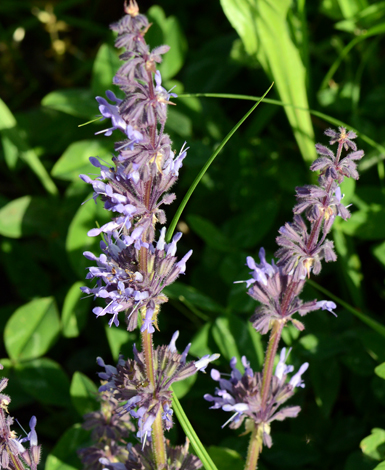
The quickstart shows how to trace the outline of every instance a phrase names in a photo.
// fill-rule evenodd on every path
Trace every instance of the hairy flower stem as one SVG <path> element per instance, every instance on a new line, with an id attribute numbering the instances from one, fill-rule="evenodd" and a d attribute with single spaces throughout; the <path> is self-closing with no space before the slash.
<path id="1" fill-rule="evenodd" d="M 244 466 L 244 470 L 256 470 L 257 466 L 259 455 L 262 449 L 262 436 L 257 425 L 253 430 L 250 438 L 245 467 Z"/>
<path id="2" fill-rule="evenodd" d="M 273 369 L 274 364 L 274 360 L 277 350 L 284 324 L 284 321 L 275 321 L 271 333 L 265 358 L 263 373 L 262 388 L 261 397 L 261 407 L 262 411 L 265 408 L 269 392 Z"/>
<path id="3" fill-rule="evenodd" d="M 153 446 L 153 450 L 155 458 L 156 465 L 159 470 L 166 466 L 166 451 L 164 435 L 163 431 L 162 418 L 162 413 L 163 411 L 161 406 L 153 424 L 152 432 Z"/>

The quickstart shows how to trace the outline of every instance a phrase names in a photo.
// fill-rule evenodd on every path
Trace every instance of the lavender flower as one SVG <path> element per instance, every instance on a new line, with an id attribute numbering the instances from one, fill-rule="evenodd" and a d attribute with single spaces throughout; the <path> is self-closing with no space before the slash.
<path id="1" fill-rule="evenodd" d="M 38 443 L 37 433 L 35 429 L 37 421 L 35 415 L 29 421 L 30 431 L 26 437 L 22 438 L 17 438 L 16 432 L 10 429 L 14 422 L 12 417 L 8 415 L 8 406 L 11 401 L 9 396 L 2 393 L 0 395 L 0 463 L 2 468 L 7 468 L 11 470 L 25 470 L 29 467 L 30 470 L 36 470 L 40 461 L 41 447 Z M 4 390 L 8 383 L 7 377 L 0 380 L 0 393 Z M 21 444 L 25 442 L 29 442 L 29 448 L 27 449 Z M 0 369 L 4 368 L 0 363 Z"/>
<path id="2" fill-rule="evenodd" d="M 87 430 L 92 430 L 91 440 L 96 444 L 89 447 L 79 450 L 78 453 L 83 465 L 86 470 L 102 470 L 104 466 L 99 459 L 106 459 L 111 461 L 123 463 L 127 461 L 128 457 L 128 452 L 126 446 L 126 440 L 135 429 L 129 415 L 121 416 L 116 412 L 120 405 L 113 392 L 109 390 L 105 390 L 99 393 L 98 398 L 100 402 L 100 410 L 89 413 L 84 416 L 83 428 Z M 106 368 L 108 372 L 104 376 L 104 380 L 111 378 L 111 374 L 117 369 L 113 367 L 105 365 L 103 361 L 99 358 L 98 363 Z"/>
<path id="3" fill-rule="evenodd" d="M 98 256 L 85 251 L 86 258 L 97 262 L 98 267 L 90 266 L 87 278 L 97 280 L 94 287 L 82 287 L 83 292 L 106 300 L 105 308 L 95 307 L 93 311 L 97 317 L 111 314 L 109 325 L 119 325 L 118 314 L 124 311 L 130 332 L 137 327 L 139 310 L 143 321 L 141 331 L 151 334 L 156 326 L 160 305 L 168 300 L 162 292 L 164 288 L 185 272 L 186 262 L 191 255 L 191 250 L 179 261 L 176 257 L 176 246 L 182 234 L 176 234 L 169 244 L 165 244 L 165 227 L 161 228 L 159 240 L 155 241 L 155 223 L 165 224 L 166 218 L 162 205 L 169 204 L 175 199 L 175 195 L 168 192 L 177 179 L 187 151 L 184 145 L 177 157 L 172 150 L 170 138 L 164 131 L 168 106 L 177 95 L 163 88 L 160 72 L 155 68 L 170 47 L 162 45 L 151 52 L 143 37 L 150 26 L 146 18 L 140 15 L 136 1 L 131 1 L 125 9 L 127 16 L 110 27 L 118 33 L 116 44 L 117 48 L 125 47 L 126 51 L 119 58 L 125 62 L 115 76 L 114 83 L 119 86 L 126 96 L 122 99 L 117 98 L 113 92 L 107 91 L 106 96 L 113 104 L 101 97 L 96 98 L 103 119 L 111 119 L 111 126 L 99 132 L 108 136 L 117 130 L 123 135 L 122 140 L 116 143 L 112 167 L 95 157 L 90 158 L 91 164 L 100 170 L 100 175 L 93 179 L 86 175 L 80 175 L 81 179 L 92 186 L 94 200 L 101 199 L 105 209 L 112 213 L 113 219 L 101 227 L 90 229 L 88 236 L 104 235 L 101 244 L 102 253 Z"/>
<path id="4" fill-rule="evenodd" d="M 304 329 L 304 325 L 298 320 L 293 318 L 294 313 L 298 313 L 302 316 L 306 315 L 308 312 L 317 310 L 324 307 L 326 301 L 317 302 L 316 300 L 304 302 L 299 298 L 305 284 L 305 280 L 294 282 L 293 276 L 286 274 L 282 268 L 275 265 L 272 260 L 272 264 L 267 263 L 265 257 L 265 251 L 262 247 L 259 252 L 260 264 L 257 264 L 253 258 L 247 257 L 247 265 L 253 269 L 252 273 L 252 278 L 247 281 L 237 281 L 240 282 L 246 282 L 249 289 L 247 293 L 261 304 L 250 319 L 253 324 L 254 328 L 262 334 L 267 333 L 272 327 L 275 322 L 283 322 L 284 325 L 289 321 L 300 331 Z"/>
<path id="5" fill-rule="evenodd" d="M 175 343 L 179 333 L 175 332 L 169 346 L 160 346 L 154 350 L 155 384 L 150 383 L 144 361 L 144 354 L 134 347 L 134 359 L 129 359 L 125 362 L 121 357 L 116 368 L 106 365 L 100 360 L 99 364 L 104 366 L 106 372 L 99 374 L 107 383 L 101 387 L 99 391 L 114 390 L 116 399 L 125 403 L 120 409 L 120 416 L 130 415 L 138 420 L 138 431 L 137 436 L 144 442 L 151 438 L 151 431 L 153 423 L 157 414 L 161 409 L 164 427 L 168 430 L 173 426 L 171 400 L 172 393 L 170 388 L 173 383 L 185 379 L 200 370 L 204 370 L 209 362 L 216 360 L 220 356 L 217 354 L 206 356 L 198 361 L 186 363 L 186 357 L 191 344 L 187 346 L 182 354 L 178 354 Z"/>
<path id="6" fill-rule="evenodd" d="M 216 397 L 209 394 L 204 395 L 205 399 L 214 403 L 211 409 L 220 409 L 233 413 L 230 418 L 222 427 L 230 423 L 231 428 L 238 429 L 245 420 L 246 433 L 255 428 L 261 428 L 264 444 L 271 448 L 272 442 L 270 434 L 270 423 L 276 420 L 281 421 L 289 417 L 296 417 L 300 410 L 299 406 L 281 408 L 282 404 L 292 396 L 296 387 L 305 387 L 301 377 L 308 367 L 308 363 L 304 363 L 296 374 L 286 383 L 287 374 L 293 371 L 293 366 L 286 365 L 286 351 L 284 347 L 280 355 L 280 359 L 270 385 L 266 404 L 263 405 L 261 396 L 262 384 L 262 374 L 258 372 L 254 373 L 244 355 L 241 359 L 246 372 L 242 375 L 236 367 L 236 357 L 230 361 L 231 372 L 229 380 L 223 378 L 221 373 L 212 368 L 211 377 L 220 384 L 215 393 Z"/>

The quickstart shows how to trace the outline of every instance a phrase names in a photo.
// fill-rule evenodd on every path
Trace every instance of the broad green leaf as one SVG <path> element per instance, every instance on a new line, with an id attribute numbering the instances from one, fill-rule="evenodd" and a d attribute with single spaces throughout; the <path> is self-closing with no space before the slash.
<path id="1" fill-rule="evenodd" d="M 95 117 L 98 113 L 98 105 L 90 89 L 78 89 L 72 88 L 63 90 L 51 92 L 44 97 L 41 103 L 44 106 L 70 115 L 87 119 Z"/>
<path id="2" fill-rule="evenodd" d="M 279 4 L 264 0 L 221 0 L 221 5 L 229 21 L 241 38 L 248 54 L 257 57 L 265 72 L 275 83 L 282 101 L 304 108 L 308 108 L 306 85 L 306 70 L 302 62 L 299 52 L 291 38 L 286 18 L 291 4 L 291 0 L 281 0 Z M 304 160 L 308 163 L 314 160 L 315 155 L 313 130 L 309 112 L 290 108 L 284 108 Z"/>
<path id="3" fill-rule="evenodd" d="M 93 315 L 91 312 L 91 298 L 84 298 L 84 293 L 79 289 L 85 284 L 81 280 L 72 285 L 67 294 L 64 301 L 61 318 L 62 320 L 62 332 L 63 336 L 70 338 L 79 336 L 80 332 L 86 324 L 88 315 Z"/>
<path id="4" fill-rule="evenodd" d="M 113 78 L 122 63 L 119 59 L 117 49 L 107 44 L 102 44 L 99 49 L 94 62 L 93 67 L 91 81 L 91 88 L 95 96 L 99 95 L 100 96 L 105 97 L 105 92 L 112 89 Z"/>
<path id="5" fill-rule="evenodd" d="M 347 19 L 352 17 L 355 15 L 364 8 L 367 7 L 367 2 L 364 0 L 338 0 L 338 3 L 340 7 L 343 17 Z"/>
<path id="6" fill-rule="evenodd" d="M 4 335 L 4 341 L 7 352 L 12 360 L 24 360 L 36 358 L 45 354 L 56 341 L 60 332 L 60 321 L 55 301 L 53 297 L 36 299 L 30 302 L 17 309 L 8 321 L 5 328 Z"/>
<path id="7" fill-rule="evenodd" d="M 0 209 L 0 234 L 7 237 L 14 238 L 19 238 L 23 236 L 38 235 L 46 237 L 51 233 L 54 225 L 53 220 L 53 215 L 55 212 L 54 205 L 55 201 L 39 197 L 23 196 L 8 203 Z"/>
<path id="8" fill-rule="evenodd" d="M 136 332 L 129 332 L 123 329 L 115 327 L 114 325 L 110 327 L 106 324 L 105 330 L 108 342 L 111 352 L 113 358 L 116 363 L 119 358 L 119 354 L 122 354 L 126 357 L 132 354 L 132 347 L 137 337 Z"/>
<path id="9" fill-rule="evenodd" d="M 371 435 L 363 439 L 360 444 L 361 449 L 364 454 L 376 460 L 385 460 L 385 430 L 379 428 L 375 428 L 371 430 Z"/>
<path id="10" fill-rule="evenodd" d="M 197 333 L 192 340 L 192 345 L 190 349 L 190 354 L 200 357 L 209 354 L 213 354 L 214 352 L 212 345 L 209 345 L 210 332 L 212 325 L 211 323 L 206 323 Z M 214 346 L 215 348 L 215 343 Z"/>
<path id="11" fill-rule="evenodd" d="M 184 114 L 176 110 L 170 106 L 168 110 L 168 117 L 166 125 L 166 131 L 170 132 L 171 131 L 179 135 L 184 138 L 191 138 L 192 134 L 192 123 L 191 119 Z"/>
<path id="12" fill-rule="evenodd" d="M 360 210 L 353 213 L 350 219 L 339 225 L 339 229 L 346 234 L 365 240 L 379 240 L 385 238 L 385 209 L 380 210 Z"/>
<path id="13" fill-rule="evenodd" d="M 372 459 L 365 455 L 360 451 L 352 452 L 347 459 L 345 464 L 343 470 L 375 470 L 373 467 L 374 463 Z"/>
<path id="14" fill-rule="evenodd" d="M 70 389 L 71 401 L 80 416 L 82 416 L 85 414 L 99 409 L 99 402 L 97 401 L 98 389 L 94 382 L 85 375 L 80 372 L 75 372 L 72 378 Z"/>
<path id="15" fill-rule="evenodd" d="M 224 235 L 222 231 L 217 228 L 212 222 L 198 215 L 189 215 L 187 218 L 187 222 L 192 230 L 202 238 L 206 243 L 209 246 L 220 251 L 226 252 L 235 250 L 231 244 L 230 240 Z"/>
<path id="16" fill-rule="evenodd" d="M 375 373 L 381 378 L 385 379 L 385 363 L 383 363 L 381 364 L 375 368 Z"/>
<path id="17" fill-rule="evenodd" d="M 172 400 L 172 407 L 182 428 L 190 442 L 196 454 L 201 461 L 203 465 L 206 470 L 218 470 L 205 448 L 200 441 L 194 429 L 188 419 L 176 395 L 173 393 Z"/>
<path id="18" fill-rule="evenodd" d="M 86 202 L 79 208 L 70 224 L 66 240 L 66 250 L 68 254 L 70 262 L 74 270 L 80 278 L 85 278 L 86 272 L 86 268 L 93 264 L 83 256 L 83 251 L 90 251 L 100 254 L 99 242 L 101 237 L 90 237 L 87 235 L 88 231 L 97 226 L 97 222 L 101 226 L 110 221 L 110 213 L 104 209 L 100 200 L 96 205 L 91 194 Z"/>
<path id="19" fill-rule="evenodd" d="M 19 151 L 17 147 L 7 135 L 3 135 L 1 139 L 2 147 L 3 147 L 4 157 L 7 165 L 9 169 L 14 170 L 17 164 L 19 156 Z"/>
<path id="20" fill-rule="evenodd" d="M 385 470 L 385 461 L 382 462 L 373 469 L 374 470 Z"/>
<path id="21" fill-rule="evenodd" d="M 53 195 L 57 195 L 58 191 L 57 188 L 34 150 L 29 147 L 24 134 L 17 126 L 16 120 L 11 112 L 4 102 L 0 98 L 0 132 L 6 143 L 6 149 L 5 147 L 7 161 L 12 169 L 15 164 L 16 154 L 16 149 L 21 159 L 26 163 L 39 179 L 47 192 Z"/>
<path id="22" fill-rule="evenodd" d="M 219 469 L 224 470 L 242 470 L 244 465 L 244 461 L 240 454 L 234 450 L 223 447 L 209 446 L 208 448 L 208 452 L 210 456 Z"/>
<path id="23" fill-rule="evenodd" d="M 241 355 L 238 348 L 238 344 L 244 340 L 243 336 L 247 333 L 247 327 L 244 321 L 240 320 L 234 316 L 230 316 L 217 318 L 213 324 L 212 330 L 212 334 L 222 356 L 228 361 L 235 356 L 237 360 L 237 366 L 243 374 L 243 367 L 241 361 Z"/>
<path id="24" fill-rule="evenodd" d="M 219 314 L 219 313 L 224 312 L 224 308 L 222 306 L 205 294 L 201 293 L 200 291 L 193 287 L 180 282 L 175 282 L 164 289 L 164 293 L 170 298 L 179 300 L 183 302 L 187 301 L 187 303 L 191 304 L 203 310 Z"/>
<path id="25" fill-rule="evenodd" d="M 77 470 L 81 467 L 81 463 L 77 453 L 78 449 L 88 445 L 89 433 L 82 428 L 80 424 L 75 424 L 65 432 L 50 454 L 48 456 L 46 461 L 45 470 Z"/>
<path id="26" fill-rule="evenodd" d="M 172 386 L 173 391 L 176 395 L 178 399 L 180 399 L 184 397 L 189 391 L 192 387 L 196 381 L 197 377 L 197 374 L 195 374 L 183 380 L 178 382 L 175 382 Z"/>
<path id="27" fill-rule="evenodd" d="M 77 181 L 80 174 L 86 174 L 98 172 L 96 168 L 88 161 L 91 156 L 97 157 L 109 161 L 111 160 L 111 152 L 112 148 L 111 143 L 108 139 L 99 138 L 98 140 L 87 140 L 75 142 L 69 145 L 69 146 L 55 164 L 51 172 L 52 176 L 62 180 Z"/>
<path id="28" fill-rule="evenodd" d="M 70 384 L 69 380 L 66 374 L 58 363 L 48 358 L 42 358 L 16 364 L 15 368 L 18 379 L 24 391 L 40 402 L 46 405 L 53 405 L 63 407 L 68 407 L 71 405 L 69 392 Z"/>
<path id="29" fill-rule="evenodd" d="M 381 264 L 385 267 L 385 242 L 382 243 L 376 246 L 372 249 L 373 254 Z"/>

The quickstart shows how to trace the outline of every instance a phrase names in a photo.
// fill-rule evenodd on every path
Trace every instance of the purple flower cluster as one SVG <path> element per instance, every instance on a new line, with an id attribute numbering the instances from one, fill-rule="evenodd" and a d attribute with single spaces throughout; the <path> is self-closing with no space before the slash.
<path id="1" fill-rule="evenodd" d="M 145 365 L 144 353 L 138 352 L 134 344 L 134 359 L 125 360 L 121 357 L 116 367 L 104 364 L 102 359 L 98 358 L 99 365 L 105 368 L 105 372 L 99 373 L 99 377 L 106 382 L 99 390 L 102 392 L 110 390 L 115 391 L 115 396 L 118 401 L 125 403 L 120 410 L 120 416 L 130 415 L 138 420 L 138 431 L 137 436 L 143 443 L 151 439 L 151 429 L 157 414 L 161 411 L 165 428 L 169 430 L 173 425 L 171 403 L 172 392 L 170 388 L 173 383 L 183 380 L 194 374 L 199 370 L 204 371 L 210 362 L 215 360 L 220 356 L 217 354 L 205 356 L 194 362 L 185 362 L 190 346 L 190 343 L 180 355 L 177 351 L 175 342 L 180 332 L 176 331 L 173 336 L 168 346 L 160 346 L 154 350 L 155 384 L 150 383 Z"/>
<path id="2" fill-rule="evenodd" d="M 126 319 L 130 332 L 136 328 L 139 309 L 146 309 L 146 315 L 142 328 L 142 332 L 146 329 L 151 333 L 153 329 L 152 324 L 156 319 L 160 305 L 169 299 L 161 292 L 165 287 L 175 281 L 178 276 L 185 272 L 187 259 L 192 255 L 191 249 L 179 262 L 175 256 L 177 242 L 181 237 L 181 233 L 177 233 L 169 244 L 165 244 L 165 227 L 161 231 L 160 236 L 156 244 L 144 243 L 140 237 L 142 232 L 141 228 L 137 228 L 129 235 L 123 235 L 119 236 L 117 232 L 106 234 L 105 239 L 100 245 L 103 252 L 98 258 L 92 252 L 85 252 L 84 256 L 88 259 L 96 261 L 98 266 L 90 267 L 87 279 L 97 279 L 97 284 L 95 288 L 82 287 L 83 292 L 105 299 L 107 304 L 104 308 L 96 307 L 92 310 L 97 317 L 107 314 L 112 315 L 108 325 L 119 325 L 118 316 L 119 312 L 124 311 L 128 312 Z M 142 269 L 139 262 L 140 250 L 144 244 L 147 261 L 146 269 Z"/>
<path id="3" fill-rule="evenodd" d="M 319 185 L 307 185 L 296 189 L 297 197 L 297 203 L 293 210 L 295 215 L 293 223 L 286 223 L 279 231 L 280 235 L 275 239 L 280 247 L 275 255 L 278 259 L 277 265 L 283 267 L 285 272 L 292 275 L 295 283 L 310 275 L 311 270 L 315 275 L 320 273 L 322 260 L 328 262 L 336 260 L 333 243 L 325 238 L 331 229 L 336 216 L 340 216 L 345 220 L 350 217 L 349 210 L 341 203 L 342 197 L 339 185 L 346 177 L 359 178 L 355 162 L 364 156 L 363 150 L 358 150 L 352 139 L 356 137 L 355 133 L 340 127 L 339 132 L 329 129 L 324 133 L 331 138 L 330 145 L 338 143 L 336 155 L 328 148 L 320 144 L 316 144 L 316 149 L 320 157 L 309 167 L 313 171 L 321 171 L 318 179 Z M 343 149 L 353 149 L 343 158 L 341 157 Z M 302 216 L 303 212 L 310 225 L 309 230 Z"/>
<path id="4" fill-rule="evenodd" d="M 287 383 L 287 374 L 293 372 L 294 367 L 286 364 L 286 349 L 282 348 L 280 359 L 276 367 L 275 373 L 271 381 L 265 406 L 263 403 L 261 394 L 262 388 L 262 374 L 258 372 L 254 373 L 244 355 L 241 359 L 245 370 L 243 376 L 236 366 L 236 357 L 230 361 L 231 372 L 230 379 L 224 379 L 223 374 L 212 368 L 211 378 L 219 383 L 214 396 L 207 394 L 203 398 L 214 403 L 211 409 L 220 409 L 224 411 L 234 413 L 222 427 L 229 423 L 231 428 L 238 429 L 245 420 L 246 431 L 250 431 L 254 426 L 261 430 L 263 442 L 266 446 L 271 447 L 272 441 L 270 434 L 270 423 L 275 420 L 281 421 L 289 417 L 296 417 L 300 410 L 299 406 L 280 408 L 294 393 L 295 387 L 305 387 L 301 377 L 308 367 L 308 363 L 304 363 Z"/>
<path id="5" fill-rule="evenodd" d="M 90 230 L 88 235 L 92 237 L 102 235 L 101 254 L 97 256 L 89 252 L 83 253 L 88 259 L 98 264 L 89 268 L 87 279 L 96 279 L 96 286 L 82 288 L 83 292 L 106 300 L 106 307 L 94 307 L 96 317 L 111 314 L 109 325 L 119 325 L 118 314 L 124 310 L 129 331 L 136 329 L 139 309 L 142 314 L 142 331 L 154 332 L 160 305 L 168 300 L 162 290 L 184 272 L 187 259 L 191 256 L 191 251 L 179 260 L 175 257 L 177 243 L 181 237 L 180 233 L 176 234 L 170 243 L 165 243 L 165 227 L 161 229 L 159 239 L 155 243 L 155 227 L 158 222 L 164 226 L 166 219 L 162 205 L 171 203 L 176 196 L 168 192 L 177 179 L 187 151 L 185 145 L 177 155 L 172 151 L 170 138 L 164 131 L 170 97 L 177 97 L 162 87 L 160 73 L 155 68 L 170 47 L 161 46 L 151 51 L 144 38 L 145 34 L 150 26 L 146 17 L 140 14 L 136 2 L 132 0 L 126 8 L 127 15 L 110 27 L 117 32 L 116 47 L 127 49 L 119 58 L 124 62 L 113 81 L 124 93 L 124 98 L 120 99 L 111 91 L 106 92 L 107 99 L 96 97 L 102 118 L 111 120 L 111 126 L 99 132 L 107 136 L 118 130 L 123 134 L 122 140 L 116 143 L 112 166 L 94 157 L 90 158 L 90 163 L 101 172 L 94 180 L 87 175 L 80 175 L 81 179 L 92 186 L 94 200 L 101 199 L 105 209 L 112 213 L 112 220 L 104 225 Z"/>
<path id="6" fill-rule="evenodd" d="M 306 315 L 308 312 L 320 309 L 332 311 L 336 306 L 332 301 L 314 301 L 303 302 L 299 297 L 305 285 L 305 279 L 295 283 L 292 275 L 286 274 L 282 268 L 275 265 L 274 261 L 270 264 L 266 261 L 264 248 L 261 248 L 259 252 L 260 263 L 258 265 L 252 257 L 247 257 L 247 264 L 251 271 L 252 278 L 246 281 L 237 281 L 240 282 L 245 282 L 249 288 L 248 294 L 260 303 L 250 320 L 253 324 L 254 328 L 262 334 L 267 333 L 276 321 L 287 323 L 289 320 L 299 330 L 303 330 L 304 326 L 301 322 L 293 318 L 294 313 L 298 313 L 302 316 Z"/>
<path id="7" fill-rule="evenodd" d="M 38 443 L 37 433 L 35 429 L 37 421 L 35 415 L 29 421 L 30 431 L 26 437 L 22 438 L 17 438 L 16 432 L 10 429 L 14 423 L 14 419 L 8 415 L 8 406 L 11 401 L 10 397 L 2 392 L 6 387 L 8 383 L 8 379 L 3 377 L 0 381 L 0 464 L 2 468 L 13 470 L 36 470 L 40 461 L 41 447 Z M 22 445 L 26 442 L 29 442 L 29 448 L 27 449 Z M 0 369 L 2 369 L 3 365 L 0 365 Z"/>

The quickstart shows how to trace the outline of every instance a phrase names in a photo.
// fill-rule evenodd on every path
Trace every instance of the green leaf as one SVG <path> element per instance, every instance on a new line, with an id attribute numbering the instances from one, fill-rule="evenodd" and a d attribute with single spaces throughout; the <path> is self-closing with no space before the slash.
<path id="1" fill-rule="evenodd" d="M 372 249 L 373 254 L 381 264 L 385 267 L 385 242 L 382 243 L 376 246 Z"/>
<path id="2" fill-rule="evenodd" d="M 191 286 L 184 284 L 180 282 L 175 282 L 164 289 L 164 292 L 169 298 L 178 300 L 186 304 L 190 304 L 203 310 L 219 314 L 224 312 L 224 308 L 219 304 L 208 296 L 202 293 L 197 289 Z"/>
<path id="3" fill-rule="evenodd" d="M 223 470 L 242 470 L 244 465 L 244 461 L 239 453 L 234 450 L 223 447 L 209 446 L 208 448 L 208 452 L 210 456 L 213 460 L 217 467 Z"/>
<path id="4" fill-rule="evenodd" d="M 299 51 L 292 40 L 287 22 L 287 16 L 291 4 L 291 0 L 280 0 L 279 7 L 268 0 L 221 0 L 221 5 L 229 21 L 241 38 L 248 54 L 257 57 L 265 72 L 276 84 L 277 90 L 283 102 L 308 109 L 308 104 L 306 88 L 306 70 L 302 62 Z M 314 160 L 316 155 L 314 147 L 314 134 L 309 112 L 297 110 L 293 108 L 284 108 L 305 162 L 309 163 Z"/>
<path id="5" fill-rule="evenodd" d="M 108 342 L 111 352 L 113 358 L 116 363 L 119 358 L 119 354 L 121 353 L 125 356 L 131 355 L 132 351 L 132 347 L 137 337 L 136 332 L 129 332 L 125 330 L 112 326 L 105 325 L 105 330 Z"/>
<path id="6" fill-rule="evenodd" d="M 375 368 L 375 372 L 380 378 L 385 379 L 385 363 L 383 363 L 381 364 Z"/>
<path id="7" fill-rule="evenodd" d="M 192 339 L 192 345 L 190 349 L 190 354 L 200 357 L 205 355 L 210 353 L 210 355 L 214 353 L 214 351 L 209 344 L 210 332 L 212 324 L 208 322 L 204 325 Z"/>
<path id="8" fill-rule="evenodd" d="M 184 114 L 176 110 L 170 106 L 168 110 L 167 121 L 165 128 L 167 132 L 171 131 L 184 138 L 191 138 L 192 134 L 192 123 L 191 119 Z"/>
<path id="9" fill-rule="evenodd" d="M 373 469 L 374 470 L 385 470 L 385 461 L 382 462 Z"/>
<path id="10" fill-rule="evenodd" d="M 241 361 L 241 355 L 238 348 L 238 344 L 242 342 L 247 331 L 247 326 L 244 321 L 243 321 L 232 315 L 225 317 L 220 317 L 216 319 L 213 325 L 212 330 L 213 337 L 217 345 L 222 356 L 228 361 L 233 357 L 236 357 L 238 367 L 243 374 L 243 367 Z"/>
<path id="11" fill-rule="evenodd" d="M 65 432 L 50 454 L 48 456 L 46 461 L 45 470 L 77 470 L 81 467 L 81 463 L 77 453 L 78 449 L 86 446 L 89 438 L 89 432 L 82 429 L 81 424 L 75 424 Z"/>
<path id="12" fill-rule="evenodd" d="M 350 219 L 349 219 L 343 223 L 339 224 L 339 229 L 346 234 L 365 240 L 379 240 L 385 238 L 385 210 L 360 210 L 353 213 Z"/>
<path id="13" fill-rule="evenodd" d="M 379 428 L 375 428 L 371 430 L 371 435 L 363 439 L 360 444 L 361 449 L 364 454 L 376 460 L 385 460 L 385 430 Z"/>
<path id="14" fill-rule="evenodd" d="M 23 196 L 8 203 L 0 209 L 0 234 L 12 238 L 19 238 L 23 236 L 38 235 L 46 237 L 52 232 L 53 222 L 53 201 L 45 198 L 27 196 Z"/>
<path id="15" fill-rule="evenodd" d="M 15 368 L 18 379 L 24 391 L 40 402 L 46 405 L 53 405 L 63 407 L 68 407 L 71 405 L 69 391 L 70 384 L 67 376 L 59 364 L 52 360 L 47 358 L 41 358 L 30 361 L 16 364 Z"/>
<path id="16" fill-rule="evenodd" d="M 113 78 L 120 67 L 122 63 L 119 59 L 117 49 L 107 44 L 102 44 L 99 49 L 94 62 L 93 67 L 91 81 L 91 86 L 93 94 L 96 96 L 98 95 L 104 97 L 107 90 L 111 90 L 112 86 Z"/>
<path id="17" fill-rule="evenodd" d="M 110 215 L 108 211 L 104 210 L 103 206 L 99 201 L 97 205 L 92 199 L 92 195 L 90 195 L 86 202 L 79 208 L 70 224 L 66 240 L 66 250 L 68 254 L 70 262 L 74 270 L 80 278 L 85 278 L 86 268 L 90 266 L 90 261 L 83 256 L 83 251 L 92 251 L 96 253 L 100 253 L 99 243 L 100 237 L 90 237 L 87 235 L 88 231 L 95 227 L 97 222 L 101 226 L 108 222 Z"/>
<path id="18" fill-rule="evenodd" d="M 178 399 L 173 392 L 172 401 L 172 407 L 175 413 L 182 428 L 190 442 L 196 454 L 201 461 L 203 465 L 206 470 L 218 470 L 202 443 L 200 441 L 196 433 L 188 419 Z"/>
<path id="19" fill-rule="evenodd" d="M 97 140 L 85 140 L 72 143 L 69 146 L 55 164 L 51 172 L 51 175 L 59 179 L 70 181 L 79 181 L 79 174 L 84 174 L 95 173 L 95 167 L 90 163 L 89 158 L 92 156 L 96 156 L 108 161 L 111 161 L 111 153 L 112 147 L 111 142 L 106 139 L 101 139 Z"/>
<path id="20" fill-rule="evenodd" d="M 95 117 L 98 113 L 98 105 L 91 90 L 87 89 L 80 89 L 72 88 L 63 90 L 51 92 L 44 97 L 41 103 L 44 106 L 70 115 L 87 119 Z"/>
<path id="21" fill-rule="evenodd" d="M 4 341 L 7 352 L 12 360 L 24 360 L 36 358 L 45 354 L 56 341 L 60 332 L 60 324 L 59 317 L 55 301 L 53 297 L 36 299 L 30 302 L 17 309 L 8 321 L 5 327 L 4 336 Z"/>
<path id="22" fill-rule="evenodd" d="M 79 336 L 80 332 L 86 324 L 88 315 L 90 314 L 91 308 L 91 298 L 81 298 L 85 296 L 80 289 L 84 284 L 81 280 L 71 286 L 65 298 L 61 317 L 62 319 L 62 332 L 63 336 L 70 338 Z"/>
<path id="23" fill-rule="evenodd" d="M 169 242 L 171 239 L 176 226 L 183 211 L 192 194 L 202 178 L 203 177 L 213 161 L 233 135 L 238 129 L 242 124 L 251 114 L 265 97 L 270 90 L 273 85 L 273 83 L 261 98 L 242 118 L 231 130 L 222 141 L 215 151 L 210 157 L 200 171 L 197 176 L 194 180 L 180 204 L 170 224 L 166 234 L 166 240 Z"/>
<path id="24" fill-rule="evenodd" d="M 213 223 L 206 219 L 198 215 L 187 215 L 187 221 L 191 229 L 203 239 L 206 243 L 209 246 L 220 251 L 226 252 L 233 251 L 234 248 L 231 243 L 223 233 Z"/>
<path id="25" fill-rule="evenodd" d="M 0 98 L 0 132 L 5 140 L 5 147 L 6 157 L 11 169 L 13 168 L 16 162 L 16 151 L 22 160 L 26 163 L 39 179 L 47 192 L 53 195 L 58 195 L 58 190 L 39 158 L 34 150 L 30 148 L 26 140 L 23 132 L 18 128 L 16 120 L 11 112 L 4 102 Z"/>
<path id="26" fill-rule="evenodd" d="M 97 401 L 98 389 L 96 385 L 85 375 L 79 372 L 75 372 L 72 378 L 70 389 L 71 401 L 80 416 L 82 416 L 85 414 L 99 409 L 99 402 Z"/>

